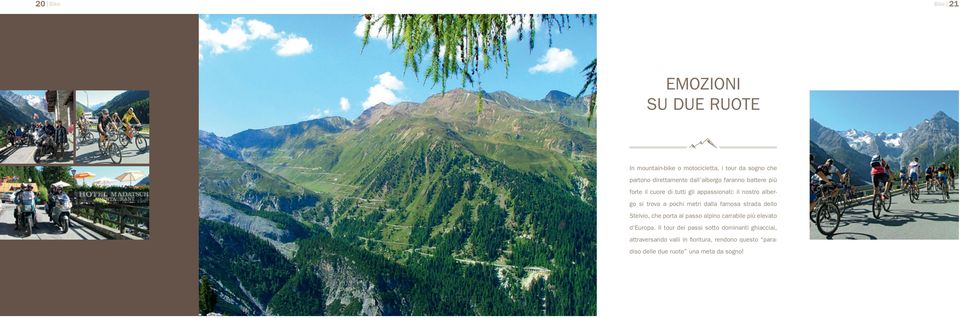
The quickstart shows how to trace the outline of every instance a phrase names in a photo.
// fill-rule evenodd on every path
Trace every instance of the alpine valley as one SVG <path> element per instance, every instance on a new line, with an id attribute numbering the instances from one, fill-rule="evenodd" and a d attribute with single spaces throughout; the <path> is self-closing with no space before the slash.
<path id="1" fill-rule="evenodd" d="M 200 277 L 206 277 L 218 297 L 215 312 L 231 315 L 596 315 L 596 123 L 586 120 L 589 101 L 553 90 L 540 100 L 525 100 L 504 92 L 480 93 L 459 89 L 431 96 L 422 103 L 380 104 L 365 110 L 358 118 L 326 117 L 283 126 L 247 130 L 225 138 L 201 130 L 199 141 L 200 205 Z"/>
<path id="2" fill-rule="evenodd" d="M 849 168 L 853 174 L 852 179 L 858 184 L 865 184 L 870 181 L 869 162 L 874 155 L 879 155 L 890 163 L 893 171 L 899 171 L 900 167 L 904 167 L 914 158 L 920 158 L 920 163 L 924 165 L 937 164 L 945 162 L 956 167 L 958 162 L 958 122 L 941 111 L 902 132 L 873 132 L 855 129 L 835 130 L 823 126 L 813 119 L 810 120 L 810 152 L 816 157 L 818 165 L 826 158 L 834 158 L 839 169 Z"/>
<path id="3" fill-rule="evenodd" d="M 45 97 L 36 95 L 21 95 L 16 92 L 7 90 L 0 90 L 0 125 L 5 131 L 8 126 L 24 126 L 36 121 L 32 116 L 36 116 L 40 120 L 47 120 L 51 118 L 48 112 Z"/>

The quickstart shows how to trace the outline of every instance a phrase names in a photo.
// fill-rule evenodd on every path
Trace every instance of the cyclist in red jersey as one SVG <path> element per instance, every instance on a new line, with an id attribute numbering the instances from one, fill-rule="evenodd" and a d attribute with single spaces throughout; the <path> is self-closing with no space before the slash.
<path id="1" fill-rule="evenodd" d="M 883 186 L 882 192 L 883 194 L 884 200 L 887 200 L 885 193 L 889 190 L 891 184 L 889 178 L 892 172 L 887 162 L 878 155 L 875 155 L 870 162 L 871 169 L 871 173 L 874 189 L 876 191 L 881 188 L 881 183 Z"/>

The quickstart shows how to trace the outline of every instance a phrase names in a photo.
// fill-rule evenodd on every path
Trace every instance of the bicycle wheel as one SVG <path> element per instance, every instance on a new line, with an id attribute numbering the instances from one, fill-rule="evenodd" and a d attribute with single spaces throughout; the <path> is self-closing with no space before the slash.
<path id="1" fill-rule="evenodd" d="M 886 212 L 890 212 L 890 208 L 892 203 L 892 196 L 889 190 L 885 192 L 887 198 L 884 202 L 884 209 Z"/>
<path id="2" fill-rule="evenodd" d="M 138 135 L 135 136 L 135 143 L 138 150 L 142 152 L 147 150 L 149 146 L 148 145 L 148 139 L 138 134 Z"/>
<path id="3" fill-rule="evenodd" d="M 110 157 L 111 161 L 115 164 L 120 164 L 122 161 L 122 151 L 119 144 L 115 142 L 114 143 L 110 143 L 110 144 L 107 151 Z"/>
<path id="4" fill-rule="evenodd" d="M 883 206 L 882 208 L 883 202 L 882 198 L 878 195 L 874 194 L 873 198 L 872 209 L 873 216 L 877 219 L 879 219 L 883 208 Z"/>
<path id="5" fill-rule="evenodd" d="M 821 234 L 829 236 L 835 233 L 839 226 L 840 220 L 842 213 L 836 205 L 832 203 L 825 203 L 817 209 L 817 222 L 816 222 L 818 230 Z"/>

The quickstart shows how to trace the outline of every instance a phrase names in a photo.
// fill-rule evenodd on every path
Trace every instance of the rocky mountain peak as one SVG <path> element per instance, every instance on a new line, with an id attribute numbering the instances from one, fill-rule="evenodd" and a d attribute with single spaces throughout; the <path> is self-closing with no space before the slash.
<path id="1" fill-rule="evenodd" d="M 560 103 L 564 102 L 572 97 L 572 95 L 566 93 L 561 91 L 555 90 L 550 90 L 543 99 L 543 101 L 554 103 Z"/>

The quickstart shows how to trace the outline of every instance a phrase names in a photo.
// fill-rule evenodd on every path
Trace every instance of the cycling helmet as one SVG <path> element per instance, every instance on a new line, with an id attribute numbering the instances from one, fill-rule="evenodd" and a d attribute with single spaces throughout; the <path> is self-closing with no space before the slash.
<path id="1" fill-rule="evenodd" d="M 881 161 L 881 157 L 878 155 L 876 155 L 872 157 L 871 162 L 879 162 Z"/>
<path id="2" fill-rule="evenodd" d="M 831 158 L 830 158 L 826 160 L 826 163 L 831 164 L 835 163 L 833 162 L 835 161 Z"/>

